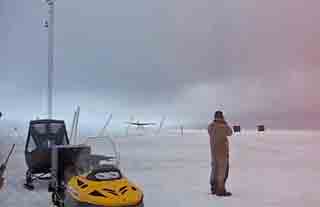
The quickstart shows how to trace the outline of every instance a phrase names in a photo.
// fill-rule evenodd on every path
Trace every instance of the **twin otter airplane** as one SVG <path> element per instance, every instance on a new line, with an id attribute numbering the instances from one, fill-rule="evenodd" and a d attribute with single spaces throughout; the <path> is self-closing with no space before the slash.
<path id="1" fill-rule="evenodd" d="M 147 126 L 156 125 L 156 123 L 150 122 L 143 122 L 138 121 L 134 122 L 124 122 L 127 124 L 139 127 L 143 127 Z"/>

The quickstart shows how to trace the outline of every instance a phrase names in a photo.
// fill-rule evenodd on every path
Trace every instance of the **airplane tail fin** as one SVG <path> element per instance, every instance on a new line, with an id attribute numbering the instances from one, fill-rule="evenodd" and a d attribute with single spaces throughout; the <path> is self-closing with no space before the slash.
<path id="1" fill-rule="evenodd" d="M 134 120 L 134 116 L 130 116 L 130 117 L 127 128 L 126 129 L 126 136 L 130 135 L 129 134 L 129 129 L 130 125 L 129 122 L 133 122 Z"/>
<path id="2" fill-rule="evenodd" d="M 161 129 L 162 129 L 165 122 L 166 118 L 167 117 L 163 116 L 159 124 L 159 127 L 157 131 L 158 135 L 161 131 Z"/>

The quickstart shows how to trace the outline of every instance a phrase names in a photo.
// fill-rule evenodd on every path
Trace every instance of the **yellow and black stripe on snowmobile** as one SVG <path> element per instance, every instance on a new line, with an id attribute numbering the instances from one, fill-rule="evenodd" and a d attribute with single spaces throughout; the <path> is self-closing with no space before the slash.
<path id="1" fill-rule="evenodd" d="M 143 207 L 143 193 L 137 186 L 132 183 L 126 178 L 121 176 L 119 179 L 103 180 L 104 181 L 91 179 L 89 175 L 85 176 L 75 176 L 70 179 L 67 186 L 67 191 L 69 195 L 69 201 L 65 203 L 65 207 L 81 206 L 92 207 L 90 206 L 107 207 Z"/>

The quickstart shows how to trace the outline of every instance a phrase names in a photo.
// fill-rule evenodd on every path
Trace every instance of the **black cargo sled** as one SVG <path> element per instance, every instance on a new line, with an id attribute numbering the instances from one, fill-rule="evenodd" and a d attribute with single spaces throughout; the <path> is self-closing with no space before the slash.
<path id="1" fill-rule="evenodd" d="M 26 189 L 33 190 L 34 188 L 33 181 L 36 179 L 49 179 L 51 170 L 51 155 L 52 147 L 56 145 L 68 145 L 69 141 L 64 120 L 58 120 L 44 119 L 42 120 L 36 120 L 30 121 L 28 135 L 25 147 L 25 159 L 28 169 L 26 173 L 26 182 L 24 185 Z"/>

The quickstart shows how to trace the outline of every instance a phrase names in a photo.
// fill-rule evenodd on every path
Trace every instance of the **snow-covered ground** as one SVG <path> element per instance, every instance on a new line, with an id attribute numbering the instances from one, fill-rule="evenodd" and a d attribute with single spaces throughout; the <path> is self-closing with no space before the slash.
<path id="1" fill-rule="evenodd" d="M 145 195 L 145 206 L 154 207 L 172 206 L 177 207 L 202 207 L 223 206 L 270 207 L 279 206 L 302 207 L 300 206 L 318 207 L 320 203 L 320 189 L 318 185 L 320 178 L 320 169 L 318 151 L 320 144 L 320 132 L 312 131 L 268 131 L 262 134 L 250 131 L 235 135 L 230 138 L 231 161 L 230 176 L 226 187 L 233 193 L 232 197 L 220 198 L 208 194 L 209 190 L 208 178 L 210 167 L 208 137 L 206 131 L 186 131 L 183 137 L 178 132 L 163 133 L 159 135 L 119 137 L 115 139 L 121 153 L 121 166 L 125 175 L 143 188 Z M 47 192 L 46 183 L 36 183 L 36 191 L 30 192 L 23 188 L 25 168 L 23 150 L 24 146 L 20 143 L 8 167 L 7 178 L 5 187 L 0 193 L 0 207 L 19 207 L 50 206 L 50 196 Z M 9 143 L 20 141 L 16 139 L 9 140 L 3 137 L 0 141 L 0 156 L 9 149 Z"/>

